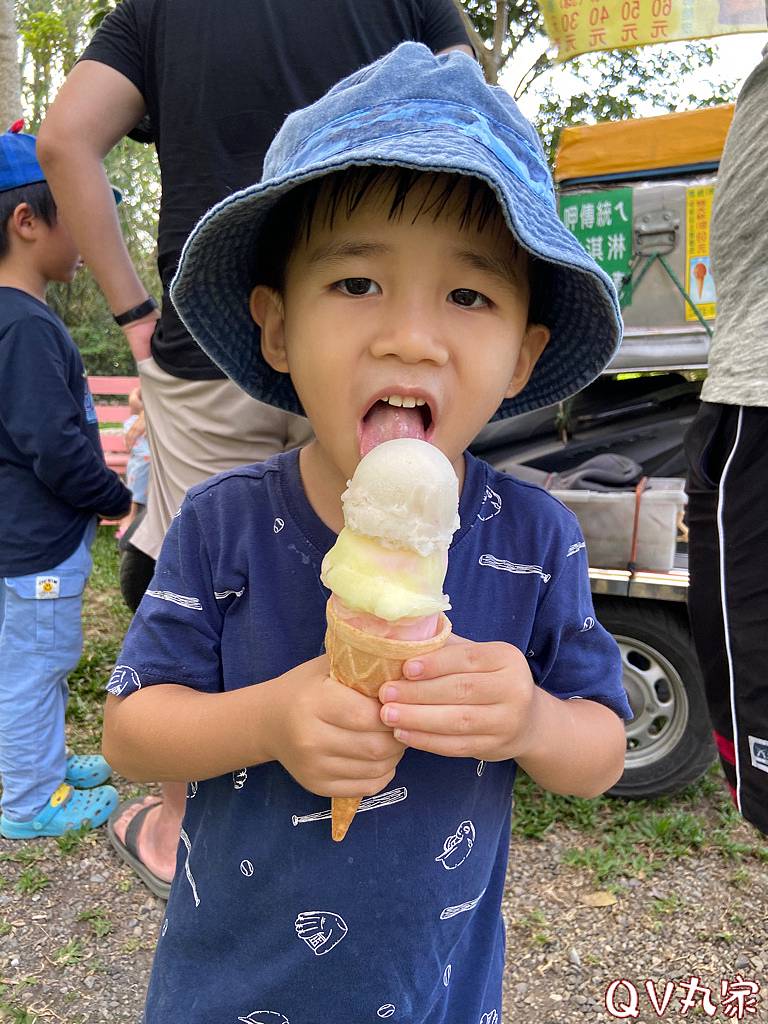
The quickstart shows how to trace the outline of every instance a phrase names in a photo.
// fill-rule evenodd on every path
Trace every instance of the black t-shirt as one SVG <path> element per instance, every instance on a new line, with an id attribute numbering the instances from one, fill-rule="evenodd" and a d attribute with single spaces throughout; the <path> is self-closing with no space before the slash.
<path id="1" fill-rule="evenodd" d="M 162 190 L 158 236 L 158 264 L 164 290 L 161 321 L 153 339 L 153 355 L 160 366 L 174 376 L 190 379 L 215 379 L 223 376 L 185 331 L 167 294 L 185 239 L 204 212 L 224 197 L 260 179 L 264 154 L 287 114 L 318 99 L 334 82 L 386 53 L 405 40 L 421 41 L 435 51 L 469 42 L 452 0 L 169 0 L 123 0 L 105 20 L 81 58 L 107 64 L 128 78 L 144 97 L 161 168 Z"/>
<path id="2" fill-rule="evenodd" d="M 96 411 L 89 391 L 80 353 L 59 318 L 43 303 L 16 288 L 2 287 L 0 291 L 0 508 L 0 577 L 12 577 L 50 570 L 72 554 L 80 542 L 89 521 L 96 513 L 119 516 L 129 511 L 130 493 L 116 474 L 106 467 L 102 452 Z"/>

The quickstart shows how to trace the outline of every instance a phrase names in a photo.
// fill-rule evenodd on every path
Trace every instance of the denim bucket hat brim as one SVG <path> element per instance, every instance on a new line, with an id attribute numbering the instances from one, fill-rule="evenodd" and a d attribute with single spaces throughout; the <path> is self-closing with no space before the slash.
<path id="1" fill-rule="evenodd" d="M 436 56 L 422 44 L 404 43 L 384 58 L 344 79 L 314 104 L 289 116 L 267 152 L 262 182 L 225 198 L 202 218 L 186 242 L 171 289 L 173 303 L 192 336 L 219 367 L 250 396 L 295 414 L 304 412 L 289 376 L 271 369 L 261 356 L 259 331 L 249 313 L 253 258 L 259 247 L 265 219 L 278 200 L 299 185 L 352 167 L 385 166 L 472 176 L 485 181 L 494 192 L 510 230 L 523 248 L 541 261 L 544 280 L 539 303 L 552 336 L 523 391 L 501 404 L 493 420 L 553 404 L 570 396 L 595 379 L 610 361 L 621 341 L 621 316 L 614 285 L 558 218 L 550 175 L 538 136 L 504 90 L 486 85 L 477 62 L 458 52 Z"/>

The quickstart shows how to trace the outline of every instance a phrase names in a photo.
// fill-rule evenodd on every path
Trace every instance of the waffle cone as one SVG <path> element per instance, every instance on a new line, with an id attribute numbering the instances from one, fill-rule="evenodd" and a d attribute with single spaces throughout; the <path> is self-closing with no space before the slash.
<path id="1" fill-rule="evenodd" d="M 451 622 L 441 613 L 436 636 L 420 641 L 405 641 L 375 636 L 358 629 L 338 617 L 331 600 L 327 606 L 327 624 L 325 644 L 330 663 L 330 675 L 339 682 L 367 696 L 376 697 L 383 682 L 402 678 L 403 664 L 409 659 L 438 649 L 444 645 L 451 631 Z M 332 839 L 338 842 L 344 839 L 362 797 L 334 797 L 332 801 Z"/>

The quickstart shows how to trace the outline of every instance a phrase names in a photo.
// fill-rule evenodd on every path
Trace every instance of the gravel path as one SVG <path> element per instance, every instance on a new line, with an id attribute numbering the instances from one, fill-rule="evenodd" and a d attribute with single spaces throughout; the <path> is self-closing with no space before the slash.
<path id="1" fill-rule="evenodd" d="M 688 979 L 699 976 L 702 986 L 710 986 L 718 1012 L 703 1019 L 722 1021 L 735 1019 L 722 1012 L 721 982 L 741 976 L 757 983 L 765 993 L 745 1019 L 762 1024 L 768 1023 L 768 944 L 765 924 L 768 907 L 768 870 L 758 861 L 732 863 L 713 851 L 677 860 L 650 878 L 623 878 L 612 894 L 589 883 L 580 872 L 561 864 L 564 850 L 584 843 L 584 836 L 562 832 L 541 842 L 512 843 L 505 907 L 508 945 L 504 1024 L 532 1021 L 542 1024 L 619 1020 L 606 1011 L 606 991 L 613 980 L 627 979 L 638 993 L 636 1021 L 646 1024 L 660 1020 L 702 1019 L 692 1010 L 682 1013 Z M 668 1006 L 660 1018 L 654 1011 L 644 988 L 644 980 L 653 979 L 660 1003 L 666 982 L 677 982 Z M 631 990 L 623 985 L 616 992 L 615 1004 L 629 1004 Z M 608 907 L 588 905 L 612 901 Z M 701 993 L 693 1003 L 701 1008 Z"/>
<path id="2" fill-rule="evenodd" d="M 513 839 L 505 905 L 508 947 L 504 1017 L 490 1015 L 481 1024 L 578 1024 L 620 1019 L 606 1012 L 605 992 L 612 979 L 625 978 L 639 990 L 636 1022 L 745 1019 L 758 1024 L 768 1024 L 768 991 L 744 1018 L 726 1016 L 721 1006 L 714 1015 L 682 1010 L 686 980 L 695 975 L 712 988 L 715 1004 L 721 1004 L 721 979 L 735 980 L 737 975 L 766 987 L 768 898 L 768 870 L 755 856 L 735 861 L 714 850 L 674 860 L 648 877 L 620 877 L 610 888 L 596 884 L 589 873 L 567 865 L 563 856 L 591 841 L 584 834 L 557 827 L 540 840 Z M 163 919 L 163 906 L 112 853 L 103 830 L 78 841 L 71 850 L 53 841 L 0 843 L 0 984 L 0 1020 L 19 1024 L 49 1021 L 74 1024 L 138 1024 L 156 936 Z M 652 1009 L 643 986 L 645 978 L 653 978 L 661 1000 L 666 981 L 679 983 L 661 1018 Z M 625 1005 L 632 989 L 625 986 L 616 996 Z M 736 826 L 747 842 L 754 836 L 746 826 Z"/>

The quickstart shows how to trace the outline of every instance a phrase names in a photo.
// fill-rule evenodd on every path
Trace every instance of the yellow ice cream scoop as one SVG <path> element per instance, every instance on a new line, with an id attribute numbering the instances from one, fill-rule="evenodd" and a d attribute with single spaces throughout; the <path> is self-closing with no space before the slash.
<path id="1" fill-rule="evenodd" d="M 442 589 L 448 561 L 445 552 L 437 551 L 425 556 L 407 549 L 388 547 L 376 540 L 345 527 L 339 535 L 336 543 L 323 560 L 321 580 L 347 608 L 371 614 L 388 621 L 430 615 L 449 609 L 450 604 Z"/>

